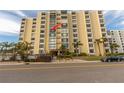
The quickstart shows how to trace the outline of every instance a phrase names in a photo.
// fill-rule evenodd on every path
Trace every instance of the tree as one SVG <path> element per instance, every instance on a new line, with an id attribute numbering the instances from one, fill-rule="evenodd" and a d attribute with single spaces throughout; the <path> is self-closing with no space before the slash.
<path id="1" fill-rule="evenodd" d="M 116 48 L 121 47 L 119 45 L 115 43 L 111 43 L 110 45 L 111 53 L 113 54 Z"/>
<path id="2" fill-rule="evenodd" d="M 3 56 L 4 52 L 3 54 L 4 50 L 4 46 L 2 41 L 0 44 L 0 53 L 3 60 Z"/>
<path id="3" fill-rule="evenodd" d="M 102 44 L 102 40 L 100 39 L 95 39 L 95 43 L 97 44 L 99 52 L 99 56 L 101 56 L 100 44 L 101 42 Z"/>
<path id="4" fill-rule="evenodd" d="M 58 51 L 60 55 L 60 51 L 61 52 L 63 56 L 68 50 L 65 46 L 65 45 L 62 44 Z"/>
<path id="5" fill-rule="evenodd" d="M 73 45 L 75 49 L 77 56 L 78 54 L 78 50 L 79 46 L 83 45 L 80 41 L 76 41 L 78 42 L 73 43 Z"/>
<path id="6" fill-rule="evenodd" d="M 97 44 L 99 52 L 99 56 L 103 55 L 101 53 L 100 45 L 102 42 L 104 47 L 106 40 L 107 42 L 107 38 L 102 38 L 104 37 L 97 39 L 95 39 L 95 43 Z M 106 54 L 105 50 L 104 51 Z"/>
<path id="7" fill-rule="evenodd" d="M 17 55 L 18 53 L 24 61 L 28 56 L 30 54 L 30 50 L 32 47 L 31 48 L 31 43 L 29 43 L 25 41 L 24 42 L 20 42 L 16 44 Z"/>

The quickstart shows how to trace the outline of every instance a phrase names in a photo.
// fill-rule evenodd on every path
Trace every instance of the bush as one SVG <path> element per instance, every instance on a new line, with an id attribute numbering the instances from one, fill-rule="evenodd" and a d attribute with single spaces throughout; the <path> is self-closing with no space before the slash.
<path id="1" fill-rule="evenodd" d="M 72 52 L 71 51 L 70 55 L 74 56 L 78 55 L 76 53 Z"/>
<path id="2" fill-rule="evenodd" d="M 85 53 L 81 53 L 77 56 L 89 56 Z"/>

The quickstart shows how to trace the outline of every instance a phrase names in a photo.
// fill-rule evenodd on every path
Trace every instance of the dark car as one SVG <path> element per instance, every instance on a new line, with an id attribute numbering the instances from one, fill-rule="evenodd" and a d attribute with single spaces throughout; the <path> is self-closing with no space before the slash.
<path id="1" fill-rule="evenodd" d="M 104 62 L 119 62 L 124 61 L 124 57 L 122 56 L 109 56 L 102 58 L 101 61 Z"/>

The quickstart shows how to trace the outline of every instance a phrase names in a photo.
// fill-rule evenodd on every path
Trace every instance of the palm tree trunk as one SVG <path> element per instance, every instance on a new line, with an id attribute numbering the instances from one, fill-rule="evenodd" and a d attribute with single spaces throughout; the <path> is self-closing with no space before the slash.
<path id="1" fill-rule="evenodd" d="M 101 56 L 101 52 L 99 43 L 97 43 L 99 52 L 99 56 Z"/>

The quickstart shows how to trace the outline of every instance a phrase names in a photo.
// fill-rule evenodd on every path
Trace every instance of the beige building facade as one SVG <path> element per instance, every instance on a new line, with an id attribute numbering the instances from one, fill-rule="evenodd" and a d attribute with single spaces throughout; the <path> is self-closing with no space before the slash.
<path id="1" fill-rule="evenodd" d="M 102 38 L 107 38 L 107 33 L 104 21 L 104 17 L 102 11 L 75 11 L 58 10 L 54 10 L 50 11 L 42 11 L 37 14 L 36 18 L 23 18 L 21 24 L 20 33 L 19 42 L 26 41 L 32 44 L 32 48 L 31 51 L 33 54 L 48 53 L 53 50 L 59 49 L 61 46 L 62 45 L 69 49 L 70 52 L 75 52 L 75 48 L 73 45 L 73 43 L 75 43 L 79 41 L 83 44 L 82 45 L 78 47 L 78 52 L 81 53 L 86 53 L 89 55 L 99 55 L 101 51 L 102 56 L 103 55 L 110 50 L 108 41 L 107 41 L 103 44 L 104 43 L 100 43 L 98 47 L 98 44 L 94 42 L 96 41 L 94 40 Z M 61 24 L 55 31 L 51 30 L 51 28 L 57 24 Z M 100 52 L 99 50 L 100 47 Z"/>

